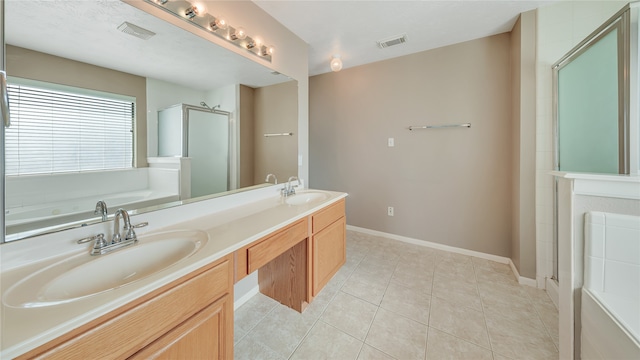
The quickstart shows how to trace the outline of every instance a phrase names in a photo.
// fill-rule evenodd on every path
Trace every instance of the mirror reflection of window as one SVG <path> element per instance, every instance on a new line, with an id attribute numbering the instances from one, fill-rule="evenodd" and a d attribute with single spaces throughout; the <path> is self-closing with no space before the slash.
<path id="1" fill-rule="evenodd" d="M 106 170 L 133 168 L 133 130 L 135 118 L 135 99 L 105 94 L 88 94 L 86 90 L 66 87 L 62 90 L 59 86 L 43 83 L 28 84 L 10 79 L 8 88 L 12 126 L 6 129 L 5 141 L 6 161 L 6 175 L 11 176 Z"/>

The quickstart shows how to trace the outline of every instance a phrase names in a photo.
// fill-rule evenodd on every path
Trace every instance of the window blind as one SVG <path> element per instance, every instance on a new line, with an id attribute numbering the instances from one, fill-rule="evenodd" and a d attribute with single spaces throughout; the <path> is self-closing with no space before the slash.
<path id="1" fill-rule="evenodd" d="M 5 142 L 5 163 L 7 175 L 45 174 L 131 168 L 133 164 L 133 128 L 135 113 L 135 102 L 36 87 L 19 84 L 8 84 L 8 92 L 10 105 L 11 127 L 6 129 Z"/>

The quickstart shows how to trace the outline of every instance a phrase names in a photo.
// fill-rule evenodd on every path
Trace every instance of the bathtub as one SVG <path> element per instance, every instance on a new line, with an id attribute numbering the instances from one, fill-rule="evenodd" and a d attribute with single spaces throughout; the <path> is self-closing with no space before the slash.
<path id="1" fill-rule="evenodd" d="M 582 289 L 581 316 L 581 359 L 640 359 L 640 217 L 600 212 L 590 212 L 585 215 L 585 262 L 584 285 Z"/>
<path id="2" fill-rule="evenodd" d="M 98 200 L 106 201 L 110 214 L 114 213 L 116 209 L 122 207 L 128 210 L 143 208 L 179 200 L 179 194 L 148 190 L 141 190 L 117 194 L 105 194 L 98 196 L 71 199 L 64 201 L 5 209 L 5 221 L 7 229 L 7 240 L 12 240 L 20 235 L 26 235 L 34 229 L 46 229 L 56 226 L 61 223 L 76 224 L 100 217 L 94 214 L 95 205 Z"/>

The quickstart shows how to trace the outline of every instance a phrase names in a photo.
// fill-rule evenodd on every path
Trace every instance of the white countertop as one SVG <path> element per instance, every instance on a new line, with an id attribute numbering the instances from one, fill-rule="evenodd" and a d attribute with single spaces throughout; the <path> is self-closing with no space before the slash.
<path id="1" fill-rule="evenodd" d="M 174 230 L 201 230 L 207 232 L 209 239 L 202 249 L 191 256 L 163 270 L 122 287 L 67 303 L 35 308 L 17 308 L 6 306 L 3 301 L 1 311 L 1 338 L 0 359 L 7 359 L 20 355 L 142 296 L 245 246 L 274 231 L 309 215 L 347 196 L 343 193 L 326 191 L 329 195 L 328 199 L 310 204 L 294 206 L 284 203 L 280 196 L 273 196 L 215 213 L 198 217 L 162 228 L 155 228 L 150 232 L 139 235 L 141 243 L 156 233 Z M 19 280 L 48 265 L 59 261 L 69 256 L 84 252 L 88 255 L 88 246 L 73 252 L 7 269 L 3 268 L 2 275 L 2 286 L 3 292 Z M 10 259 L 11 255 L 4 250 L 2 256 Z M 91 275 L 87 273 L 87 281 L 91 281 Z"/>

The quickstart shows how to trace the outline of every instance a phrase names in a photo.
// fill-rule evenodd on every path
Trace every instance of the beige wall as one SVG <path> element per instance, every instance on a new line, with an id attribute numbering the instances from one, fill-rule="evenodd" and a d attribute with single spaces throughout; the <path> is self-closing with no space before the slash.
<path id="1" fill-rule="evenodd" d="M 310 78 L 310 187 L 349 192 L 347 204 L 347 221 L 351 225 L 507 257 L 511 256 L 512 195 L 510 43 L 509 33 L 485 38 Z M 471 129 L 461 128 L 408 131 L 407 126 L 466 123 L 472 123 Z M 387 206 L 395 207 L 395 217 L 387 216 Z M 389 137 L 395 138 L 395 147 L 386 147 Z"/>
<path id="2" fill-rule="evenodd" d="M 239 187 L 244 187 L 251 186 L 258 183 L 254 181 L 254 135 L 255 131 L 254 110 L 254 89 L 244 85 L 239 85 L 239 116 L 240 148 L 239 152 L 240 164 L 240 182 Z"/>
<path id="3" fill-rule="evenodd" d="M 536 119 L 535 106 L 535 83 L 536 11 L 531 11 L 521 14 L 511 33 L 512 111 L 513 126 L 512 130 L 513 192 L 512 245 L 511 257 L 521 276 L 532 279 L 536 278 L 535 204 L 535 123 Z"/>
<path id="4" fill-rule="evenodd" d="M 264 182 L 266 175 L 272 173 L 277 177 L 279 182 L 284 182 L 291 176 L 298 176 L 298 170 L 297 166 L 298 142 L 297 138 L 298 128 L 296 114 L 298 110 L 298 102 L 295 95 L 299 89 L 296 81 L 290 81 L 285 83 L 254 89 L 254 117 L 255 121 L 254 134 L 254 183 L 258 184 Z M 292 132 L 293 136 L 264 137 L 264 133 L 286 133 Z"/>
<path id="5" fill-rule="evenodd" d="M 138 167 L 147 167 L 147 160 L 146 79 L 142 77 L 110 69 L 47 54 L 6 44 L 7 74 L 12 76 L 87 89 L 124 95 L 131 96 L 136 98 L 135 156 L 134 164 Z"/>

